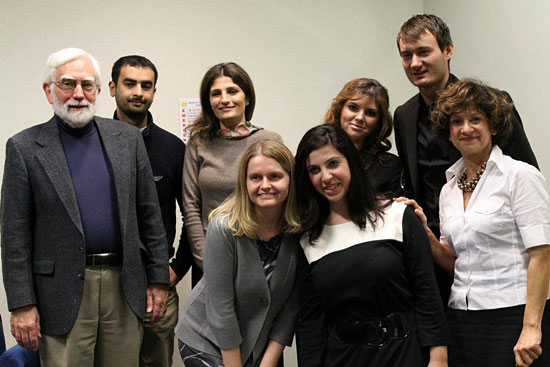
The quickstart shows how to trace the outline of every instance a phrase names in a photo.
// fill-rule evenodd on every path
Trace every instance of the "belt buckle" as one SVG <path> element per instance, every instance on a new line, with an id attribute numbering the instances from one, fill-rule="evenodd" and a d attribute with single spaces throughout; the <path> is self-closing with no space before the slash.
<path id="1" fill-rule="evenodd" d="M 390 339 L 390 336 L 388 330 L 389 329 L 386 320 L 379 320 L 367 321 L 371 326 L 377 338 L 375 339 L 365 340 L 365 343 L 370 346 L 381 347 L 385 345 Z"/>
<path id="2" fill-rule="evenodd" d="M 100 253 L 98 254 L 92 254 L 86 255 L 87 259 L 87 263 L 88 263 L 88 259 L 90 259 L 90 264 L 86 266 L 99 266 L 108 265 L 109 262 L 105 260 L 111 259 L 113 260 L 117 258 L 118 254 L 116 253 Z"/>
<path id="3" fill-rule="evenodd" d="M 388 325 L 388 329 L 392 331 L 389 337 L 392 339 L 400 339 L 405 338 L 409 335 L 411 330 L 411 326 L 407 318 L 404 314 L 400 313 L 392 313 L 386 317 L 386 321 Z"/>
<path id="4" fill-rule="evenodd" d="M 364 320 L 356 320 L 348 318 L 344 318 L 337 324 L 336 331 L 338 340 L 348 343 L 366 344 L 370 346 L 380 347 L 386 344 L 390 339 L 388 328 L 384 319 Z"/>

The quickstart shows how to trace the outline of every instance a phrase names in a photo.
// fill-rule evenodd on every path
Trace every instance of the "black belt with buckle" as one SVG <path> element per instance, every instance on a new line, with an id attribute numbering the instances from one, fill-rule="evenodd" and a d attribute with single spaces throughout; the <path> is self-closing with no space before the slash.
<path id="1" fill-rule="evenodd" d="M 118 265 L 122 263 L 122 252 L 115 252 L 113 253 L 109 253 L 87 254 L 86 257 L 86 266 L 114 265 Z"/>
<path id="2" fill-rule="evenodd" d="M 414 319 L 413 317 L 408 317 L 403 313 L 393 313 L 385 317 L 379 318 L 370 318 L 361 320 L 345 317 L 337 318 L 334 323 L 334 327 L 338 339 L 346 343 L 365 343 L 371 346 L 382 346 L 393 339 L 399 339 L 406 338 L 414 328 Z"/>

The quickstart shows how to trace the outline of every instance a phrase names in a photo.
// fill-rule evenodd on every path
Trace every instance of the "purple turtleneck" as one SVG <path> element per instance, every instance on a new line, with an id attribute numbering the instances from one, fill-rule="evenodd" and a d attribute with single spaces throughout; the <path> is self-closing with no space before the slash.
<path id="1" fill-rule="evenodd" d="M 117 199 L 113 172 L 94 121 L 81 128 L 73 128 L 57 118 L 58 128 L 68 164 L 79 209 L 81 221 L 83 227 L 87 254 L 113 252 L 122 251 Z"/>

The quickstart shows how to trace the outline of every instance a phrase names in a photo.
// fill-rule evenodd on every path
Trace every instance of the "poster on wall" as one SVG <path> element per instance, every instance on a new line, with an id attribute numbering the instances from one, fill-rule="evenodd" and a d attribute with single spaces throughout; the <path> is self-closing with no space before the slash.
<path id="1" fill-rule="evenodd" d="M 178 101 L 180 121 L 180 136 L 184 143 L 187 144 L 189 137 L 189 127 L 199 116 L 201 112 L 201 108 L 200 99 L 196 98 L 179 98 Z"/>

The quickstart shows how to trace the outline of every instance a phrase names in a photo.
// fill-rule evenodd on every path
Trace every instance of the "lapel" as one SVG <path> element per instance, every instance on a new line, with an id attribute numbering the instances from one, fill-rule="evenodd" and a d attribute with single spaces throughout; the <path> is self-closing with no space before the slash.
<path id="1" fill-rule="evenodd" d="M 243 236 L 242 238 L 245 239 L 247 252 L 245 252 L 246 262 L 248 264 L 249 278 L 259 286 L 258 291 L 270 299 L 279 299 L 278 294 L 285 289 L 284 285 L 288 280 L 289 269 L 296 268 L 296 250 L 297 242 L 294 235 L 284 235 L 278 255 L 276 265 L 270 283 L 268 284 L 259 254 L 256 241 L 255 239 L 251 239 Z"/>
<path id="2" fill-rule="evenodd" d="M 287 281 L 289 269 L 295 268 L 296 255 L 296 247 L 298 243 L 295 238 L 295 235 L 284 235 L 283 238 L 277 259 L 276 265 L 270 282 L 269 287 L 271 294 L 274 299 L 279 299 L 278 293 L 285 289 L 284 285 Z"/>
<path id="3" fill-rule="evenodd" d="M 242 238 L 246 244 L 246 250 L 244 253 L 249 274 L 249 278 L 258 288 L 258 292 L 271 299 L 271 297 L 267 281 L 265 277 L 265 273 L 262 264 L 258 249 L 258 245 L 255 240 L 242 235 L 241 239 Z"/>
<path id="4" fill-rule="evenodd" d="M 118 122 L 111 120 L 95 117 L 97 128 L 113 173 L 117 198 L 118 211 L 121 233 L 123 244 L 125 241 L 125 237 L 128 217 L 129 203 L 129 190 L 131 186 L 130 181 L 132 167 L 128 164 L 131 162 L 129 148 L 129 142 L 121 136 L 122 130 Z"/>
<path id="5" fill-rule="evenodd" d="M 278 294 L 285 289 L 284 285 L 288 280 L 289 269 L 295 268 L 297 259 L 296 254 L 296 250 L 297 242 L 294 235 L 284 235 L 279 252 L 276 265 L 269 285 L 268 285 L 258 250 L 256 240 L 244 237 L 241 237 L 246 240 L 247 247 L 246 255 L 248 266 L 250 279 L 258 285 L 258 291 L 270 299 L 281 299 Z"/>
<path id="6" fill-rule="evenodd" d="M 411 103 L 410 110 L 406 112 L 409 117 L 409 123 L 405 124 L 406 128 L 405 139 L 408 155 L 407 159 L 408 161 L 409 172 L 411 179 L 413 188 L 415 195 L 420 195 L 419 186 L 418 159 L 417 150 L 417 142 L 418 138 L 417 133 L 418 126 L 419 102 L 420 94 L 417 94 Z"/>
<path id="7" fill-rule="evenodd" d="M 36 140 L 37 144 L 43 148 L 36 153 L 36 158 L 45 171 L 55 189 L 69 216 L 81 234 L 84 236 L 78 207 L 70 173 L 60 136 L 56 120 L 54 115 L 42 128 Z"/>

